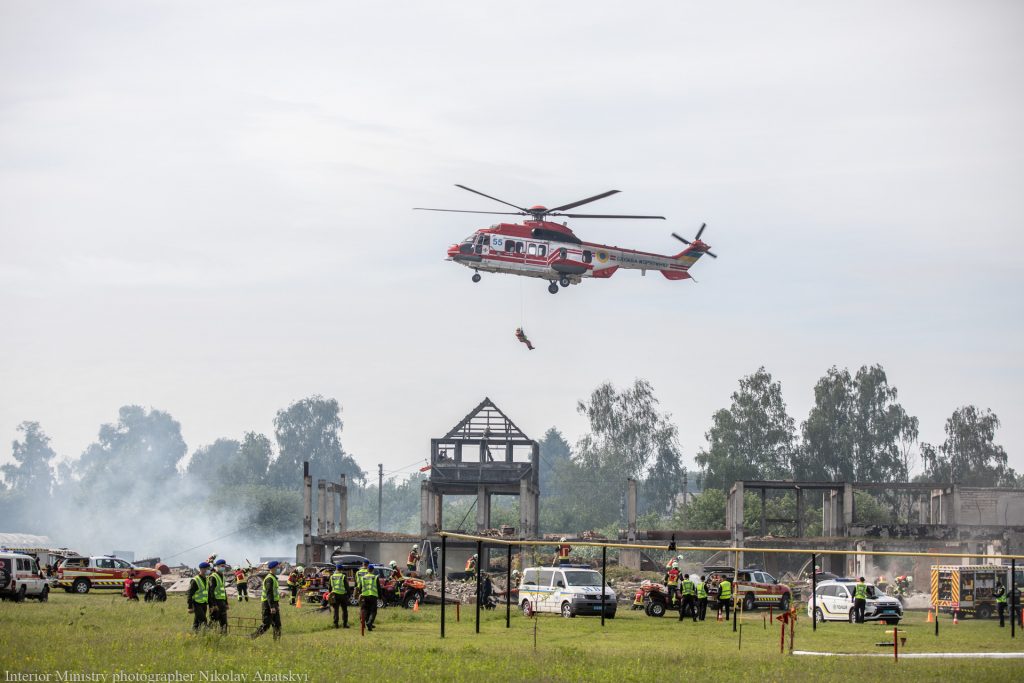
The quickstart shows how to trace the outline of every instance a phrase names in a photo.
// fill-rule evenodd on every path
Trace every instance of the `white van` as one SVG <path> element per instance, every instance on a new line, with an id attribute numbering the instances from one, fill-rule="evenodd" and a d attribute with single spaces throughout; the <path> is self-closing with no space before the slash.
<path id="1" fill-rule="evenodd" d="M 11 599 L 17 602 L 22 601 L 26 598 L 33 598 L 43 602 L 48 600 L 49 587 L 45 578 L 40 571 L 36 559 L 26 554 L 0 550 L 0 599 Z"/>
<path id="2" fill-rule="evenodd" d="M 580 615 L 601 615 L 602 580 L 599 572 L 582 565 L 564 565 L 555 567 L 538 567 L 524 569 L 519 588 L 520 607 L 525 615 L 534 612 L 561 613 L 563 617 L 570 618 Z M 611 588 L 604 586 L 605 604 L 604 617 L 614 618 L 616 610 L 616 595 Z"/>

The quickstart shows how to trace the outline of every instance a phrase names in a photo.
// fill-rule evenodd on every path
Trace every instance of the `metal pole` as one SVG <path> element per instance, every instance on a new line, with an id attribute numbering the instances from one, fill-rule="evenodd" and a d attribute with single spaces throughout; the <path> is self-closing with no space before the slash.
<path id="1" fill-rule="evenodd" d="M 815 561 L 816 556 L 813 552 L 811 557 L 812 577 L 812 592 L 811 596 L 812 616 L 812 630 L 816 631 L 817 614 L 816 605 L 816 566 Z"/>
<path id="2" fill-rule="evenodd" d="M 1016 560 L 1011 558 L 1010 596 L 1011 614 L 1011 638 L 1015 638 L 1015 630 L 1017 618 L 1019 617 L 1019 605 L 1017 604 L 1015 574 Z"/>
<path id="3" fill-rule="evenodd" d="M 480 633 L 480 605 L 481 583 L 483 556 L 483 550 L 482 541 L 477 541 L 476 583 L 476 614 L 475 632 Z"/>
<path id="4" fill-rule="evenodd" d="M 506 589 L 506 628 L 510 628 L 510 617 L 512 569 L 511 571 L 512 557 L 512 546 L 510 543 L 507 547 L 507 566 Z"/>
<path id="5" fill-rule="evenodd" d="M 441 600 L 440 633 L 442 639 L 445 635 L 445 616 L 446 594 L 446 543 L 447 537 L 442 535 L 441 540 Z"/>
<path id="6" fill-rule="evenodd" d="M 606 571 L 607 547 L 602 547 L 602 581 L 601 604 L 601 622 L 602 628 L 605 624 L 605 615 L 606 599 L 605 588 L 607 584 L 606 581 Z"/>
<path id="7" fill-rule="evenodd" d="M 734 574 L 731 588 L 732 594 L 730 598 L 732 602 L 733 632 L 737 632 L 737 604 L 736 600 L 737 594 L 736 584 L 738 575 L 738 558 L 739 554 L 738 551 L 734 555 Z"/>
<path id="8" fill-rule="evenodd" d="M 383 464 L 378 465 L 379 470 L 378 499 L 378 531 L 382 531 L 382 497 L 383 475 Z"/>

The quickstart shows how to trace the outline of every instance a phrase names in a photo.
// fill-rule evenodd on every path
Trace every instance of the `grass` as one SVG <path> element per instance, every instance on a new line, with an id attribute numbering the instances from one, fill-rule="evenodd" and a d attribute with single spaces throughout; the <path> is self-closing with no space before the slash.
<path id="1" fill-rule="evenodd" d="M 761 611 L 743 617 L 742 650 L 730 624 L 656 619 L 623 608 L 603 629 L 598 618 L 567 619 L 546 614 L 533 621 L 513 611 L 510 630 L 504 627 L 504 609 L 483 613 L 480 635 L 474 633 L 474 611 L 466 607 L 457 623 L 453 606 L 448 609 L 447 638 L 439 639 L 439 606 L 422 607 L 419 614 L 393 607 L 380 611 L 377 630 L 361 638 L 354 610 L 355 629 L 334 630 L 327 615 L 283 605 L 284 639 L 275 643 L 269 634 L 255 641 L 235 635 L 192 635 L 183 596 L 173 595 L 166 603 L 127 603 L 117 595 L 94 592 L 84 597 L 57 592 L 48 603 L 1 603 L 0 613 L 0 664 L 8 672 L 49 674 L 58 681 L 57 672 L 105 674 L 108 683 L 118 671 L 133 674 L 192 674 L 192 681 L 215 680 L 209 672 L 246 674 L 245 681 L 274 680 L 273 674 L 293 674 L 292 680 L 434 681 L 591 681 L 658 680 L 663 676 L 696 676 L 701 681 L 849 680 L 852 675 L 872 680 L 897 673 L 901 680 L 996 681 L 1020 679 L 1024 664 L 1021 660 L 904 660 L 895 665 L 891 658 L 814 658 L 779 655 L 779 625 L 765 627 Z M 938 639 L 922 613 L 913 613 L 901 627 L 908 635 L 906 651 L 1024 652 L 1024 632 L 1011 641 L 1008 627 L 1000 630 L 996 621 L 962 620 L 957 627 L 944 615 Z M 874 644 L 887 638 L 884 625 L 829 623 L 812 632 L 810 621 L 803 617 L 796 625 L 795 649 L 871 654 L 892 652 Z M 258 617 L 259 602 L 231 603 L 232 616 Z"/>

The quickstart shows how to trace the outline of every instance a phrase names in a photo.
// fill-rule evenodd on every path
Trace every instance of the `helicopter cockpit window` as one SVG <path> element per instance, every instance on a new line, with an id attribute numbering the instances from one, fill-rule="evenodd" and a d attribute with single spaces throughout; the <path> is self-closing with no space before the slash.
<path id="1" fill-rule="evenodd" d="M 517 242 L 516 245 L 516 253 L 521 255 L 524 251 L 524 243 L 522 242 Z"/>
<path id="2" fill-rule="evenodd" d="M 533 243 L 530 243 L 527 248 L 528 254 L 532 256 L 536 256 L 537 254 L 537 245 Z"/>
<path id="3" fill-rule="evenodd" d="M 512 240 L 506 240 L 504 243 L 504 250 L 507 252 L 515 252 L 515 242 Z"/>
<path id="4" fill-rule="evenodd" d="M 542 257 L 546 257 L 547 249 L 546 245 L 539 245 L 538 248 L 538 255 Z"/>

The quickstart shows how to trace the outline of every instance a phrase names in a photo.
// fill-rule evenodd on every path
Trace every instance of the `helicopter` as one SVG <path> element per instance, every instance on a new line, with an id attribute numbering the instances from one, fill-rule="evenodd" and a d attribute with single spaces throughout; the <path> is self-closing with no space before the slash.
<path id="1" fill-rule="evenodd" d="M 548 292 L 555 294 L 562 288 L 581 283 L 584 278 L 608 279 L 620 269 L 640 270 L 643 276 L 649 270 L 656 270 L 669 280 L 693 279 L 688 271 L 704 254 L 717 258 L 708 245 L 700 240 L 707 224 L 702 224 L 692 242 L 672 232 L 674 238 L 688 246 L 676 255 L 664 255 L 581 241 L 566 224 L 549 221 L 548 217 L 585 218 L 655 219 L 665 220 L 663 216 L 565 213 L 572 209 L 617 194 L 620 190 L 610 190 L 597 195 L 551 208 L 539 205 L 526 208 L 486 194 L 463 185 L 455 184 L 459 188 L 511 207 L 517 211 L 486 211 L 413 207 L 419 210 L 498 215 L 527 216 L 521 223 L 505 222 L 479 229 L 462 241 L 449 247 L 446 260 L 455 262 L 473 270 L 472 282 L 481 282 L 481 272 L 501 273 L 549 280 Z"/>

